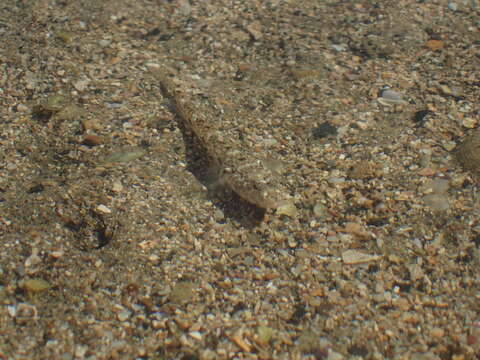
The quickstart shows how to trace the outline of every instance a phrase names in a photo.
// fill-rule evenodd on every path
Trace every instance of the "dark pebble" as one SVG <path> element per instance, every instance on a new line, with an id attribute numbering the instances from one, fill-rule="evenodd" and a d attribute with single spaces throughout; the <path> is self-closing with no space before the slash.
<path id="1" fill-rule="evenodd" d="M 321 139 L 331 135 L 336 135 L 337 133 L 337 128 L 329 123 L 328 122 L 324 122 L 312 130 L 312 135 L 314 139 Z"/>
<path id="2" fill-rule="evenodd" d="M 415 114 L 413 116 L 413 120 L 417 125 L 418 126 L 422 126 L 424 123 L 428 115 L 433 114 L 433 112 L 425 109 L 426 110 L 422 110 L 415 112 Z"/>

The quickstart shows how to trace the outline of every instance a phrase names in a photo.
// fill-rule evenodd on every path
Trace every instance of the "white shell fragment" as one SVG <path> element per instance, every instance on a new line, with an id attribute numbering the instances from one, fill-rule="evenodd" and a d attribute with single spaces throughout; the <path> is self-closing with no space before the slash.
<path id="1" fill-rule="evenodd" d="M 405 104 L 408 102 L 403 99 L 403 95 L 395 91 L 390 88 L 386 88 L 381 92 L 381 96 L 377 99 L 380 104 L 387 106 L 392 106 L 396 105 Z"/>
<path id="2" fill-rule="evenodd" d="M 112 213 L 112 210 L 106 206 L 102 204 L 101 204 L 97 206 L 96 209 L 99 213 L 110 214 Z"/>

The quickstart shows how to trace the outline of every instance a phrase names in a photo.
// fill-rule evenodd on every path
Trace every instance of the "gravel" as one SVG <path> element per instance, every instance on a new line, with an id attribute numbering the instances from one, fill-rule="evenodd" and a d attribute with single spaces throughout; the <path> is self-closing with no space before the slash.
<path id="1" fill-rule="evenodd" d="M 4 0 L 0 6 L 0 147 L 0 358 L 13 359 L 480 359 L 480 317 L 478 159 L 479 9 L 475 1 L 265 1 L 224 0 L 208 1 L 87 0 L 67 2 L 50 0 L 24 1 Z M 158 69 L 167 69 L 174 91 L 185 95 L 176 101 L 192 111 L 187 124 L 159 83 Z M 289 202 L 273 203 L 254 197 L 274 183 Z M 381 95 L 393 101 L 386 106 L 379 103 L 379 90 L 387 84 L 394 93 Z"/>

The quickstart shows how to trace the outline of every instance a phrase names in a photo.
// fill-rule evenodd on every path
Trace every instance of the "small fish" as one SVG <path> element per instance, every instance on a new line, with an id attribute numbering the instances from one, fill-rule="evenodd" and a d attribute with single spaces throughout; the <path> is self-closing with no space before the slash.
<path id="1" fill-rule="evenodd" d="M 250 154 L 246 151 L 239 151 L 234 144 L 230 144 L 221 135 L 216 121 L 212 121 L 204 114 L 196 111 L 191 105 L 194 101 L 189 101 L 189 95 L 182 91 L 178 91 L 176 86 L 168 75 L 168 71 L 164 69 L 158 69 L 157 75 L 164 96 L 171 100 L 175 113 L 187 130 L 192 132 L 198 140 L 217 169 L 219 174 L 219 182 L 227 186 L 242 199 L 263 209 L 275 209 L 285 202 L 288 193 L 281 184 L 279 174 L 271 169 L 265 161 Z"/>

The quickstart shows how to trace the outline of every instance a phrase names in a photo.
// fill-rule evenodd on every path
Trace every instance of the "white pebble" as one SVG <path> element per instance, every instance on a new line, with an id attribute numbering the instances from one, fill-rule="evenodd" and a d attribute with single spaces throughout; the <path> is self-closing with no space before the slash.
<path id="1" fill-rule="evenodd" d="M 402 94 L 399 93 L 389 88 L 385 88 L 381 93 L 381 97 L 377 99 L 379 103 L 383 104 L 381 105 L 389 106 L 401 104 L 405 104 L 407 103 L 403 98 Z"/>
<path id="2" fill-rule="evenodd" d="M 99 212 L 106 214 L 110 214 L 112 213 L 111 209 L 106 206 L 102 204 L 101 204 L 97 206 L 96 210 Z"/>
<path id="3" fill-rule="evenodd" d="M 193 331 L 189 333 L 189 336 L 196 340 L 200 341 L 202 340 L 202 336 L 200 332 L 196 331 Z"/>

